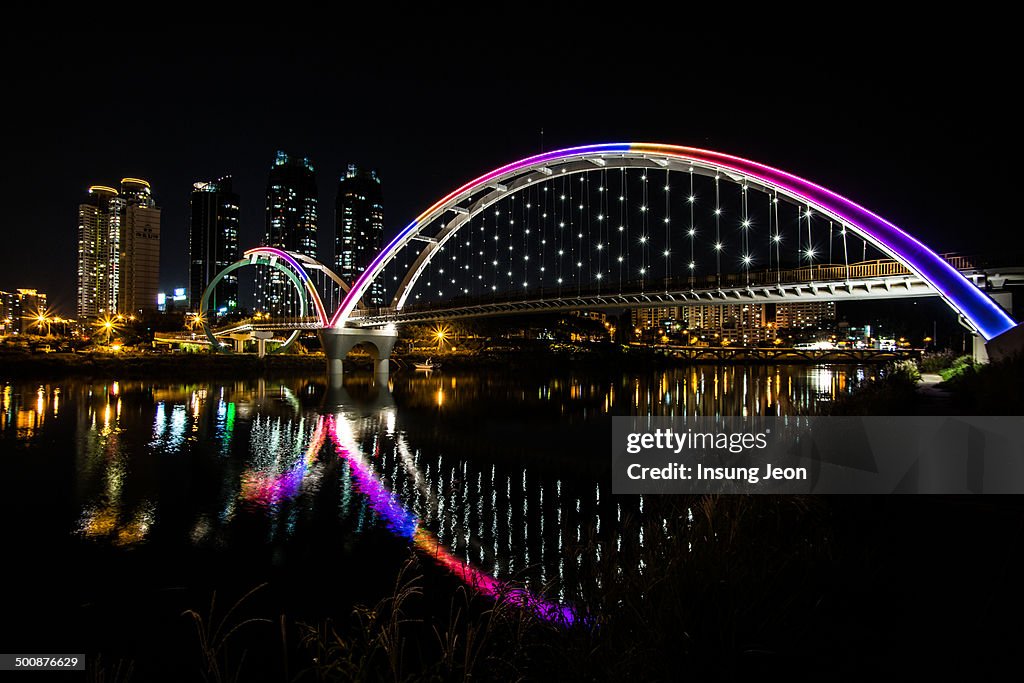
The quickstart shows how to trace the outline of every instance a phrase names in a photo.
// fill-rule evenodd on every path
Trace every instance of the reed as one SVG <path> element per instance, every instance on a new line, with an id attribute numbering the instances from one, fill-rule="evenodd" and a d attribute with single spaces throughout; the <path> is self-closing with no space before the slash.
<path id="1" fill-rule="evenodd" d="M 251 617 L 235 622 L 230 620 L 244 603 L 268 584 L 261 584 L 252 589 L 233 604 L 221 618 L 216 616 L 216 591 L 212 594 L 209 609 L 205 616 L 192 609 L 186 610 L 182 615 L 190 618 L 195 628 L 200 652 L 201 664 L 200 668 L 203 680 L 218 683 L 226 681 L 239 681 L 247 651 L 244 646 L 237 662 L 229 658 L 228 645 L 231 640 L 244 627 L 260 623 L 272 623 L 270 619 L 255 617 Z"/>

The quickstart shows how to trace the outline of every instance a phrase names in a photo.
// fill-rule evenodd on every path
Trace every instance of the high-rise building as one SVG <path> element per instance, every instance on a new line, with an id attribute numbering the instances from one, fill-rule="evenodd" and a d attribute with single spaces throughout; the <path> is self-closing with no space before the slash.
<path id="1" fill-rule="evenodd" d="M 160 225 L 160 210 L 153 199 L 149 182 L 134 178 L 123 178 L 120 190 L 98 184 L 90 187 L 86 201 L 79 205 L 78 222 L 77 314 L 80 320 L 116 314 L 135 314 L 155 309 L 159 275 Z"/>
<path id="2" fill-rule="evenodd" d="M 300 253 L 317 258 L 317 209 L 318 199 L 314 167 L 309 158 L 290 157 L 286 152 L 278 151 L 269 175 L 266 202 L 266 226 L 265 245 Z"/>
<path id="3" fill-rule="evenodd" d="M 344 281 L 351 285 L 381 251 L 383 239 L 383 196 L 381 182 L 375 170 L 366 169 L 360 170 L 353 164 L 349 164 L 346 173 L 339 181 L 335 216 L 335 270 Z M 384 306 L 383 282 L 379 279 L 372 283 L 366 302 L 371 306 Z"/>
<path id="4" fill-rule="evenodd" d="M 744 303 L 742 304 L 688 304 L 681 307 L 681 319 L 686 325 L 688 329 L 705 329 L 717 331 L 725 328 L 738 329 L 751 329 L 764 327 L 766 323 L 766 305 L 759 303 Z"/>
<path id="5" fill-rule="evenodd" d="M 768 323 L 766 315 L 766 305 L 761 303 L 744 303 L 740 304 L 686 304 L 679 308 L 680 322 L 695 335 L 706 336 L 710 335 L 723 341 L 751 344 L 773 339 L 775 335 L 774 327 Z"/>
<path id="6" fill-rule="evenodd" d="M 806 330 L 829 329 L 834 326 L 836 319 L 836 306 L 834 301 L 815 301 L 813 302 L 787 303 L 779 303 L 776 307 L 776 327 L 786 329 L 801 329 Z"/>
<path id="7" fill-rule="evenodd" d="M 120 289 L 117 312 L 130 315 L 156 310 L 159 279 L 161 210 L 153 199 L 150 185 L 147 181 L 133 178 L 125 178 L 121 180 L 122 224 L 122 239 Z"/>
<path id="8" fill-rule="evenodd" d="M 0 336 L 29 333 L 45 333 L 49 330 L 41 325 L 36 321 L 39 316 L 47 313 L 47 295 L 34 289 L 20 288 L 15 292 L 0 292 Z"/>
<path id="9" fill-rule="evenodd" d="M 215 181 L 195 182 L 190 202 L 190 235 L 189 248 L 190 258 L 189 307 L 194 311 L 199 311 L 201 298 L 207 286 L 220 271 L 239 259 L 239 196 L 232 191 L 231 176 L 225 176 Z M 210 300 L 210 310 L 218 315 L 233 311 L 238 305 L 238 280 L 236 274 L 232 273 L 225 276 L 214 290 Z"/>
<path id="10" fill-rule="evenodd" d="M 660 307 L 647 307 L 631 309 L 631 318 L 634 328 L 649 329 L 660 327 L 667 321 L 673 321 L 678 319 L 679 313 L 679 307 L 671 306 L 664 306 Z"/>
<path id="11" fill-rule="evenodd" d="M 314 167 L 309 158 L 290 157 L 286 152 L 278 150 L 269 175 L 266 198 L 266 232 L 263 245 L 317 257 L 317 191 Z M 264 311 L 274 312 L 286 307 L 292 294 L 284 274 L 272 269 L 268 274 L 257 278 L 257 306 Z"/>
<path id="12" fill-rule="evenodd" d="M 116 313 L 120 269 L 121 205 L 117 190 L 109 186 L 94 185 L 89 188 L 86 201 L 79 205 L 78 224 L 77 314 L 80 319 L 95 318 L 103 315 Z"/>

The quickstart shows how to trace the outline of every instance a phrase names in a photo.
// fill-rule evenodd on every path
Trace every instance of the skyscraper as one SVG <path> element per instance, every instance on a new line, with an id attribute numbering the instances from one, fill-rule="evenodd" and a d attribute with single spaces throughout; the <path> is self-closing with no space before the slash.
<path id="1" fill-rule="evenodd" d="M 116 313 L 120 266 L 121 208 L 117 190 L 109 186 L 94 185 L 89 188 L 86 200 L 78 207 L 78 254 L 76 310 L 79 319 L 95 318 L 102 315 Z"/>
<path id="2" fill-rule="evenodd" d="M 278 151 L 268 179 L 266 207 L 266 245 L 300 253 L 316 258 L 317 246 L 317 191 L 314 167 L 309 158 L 295 158 L 282 151 Z"/>
<path id="3" fill-rule="evenodd" d="M 290 157 L 286 152 L 278 150 L 269 175 L 266 199 L 266 230 L 264 245 L 300 253 L 317 258 L 317 191 L 314 167 L 309 158 Z M 280 310 L 290 299 L 291 295 L 284 274 L 272 269 L 268 276 L 257 278 L 257 306 L 265 311 L 272 312 Z"/>
<path id="4" fill-rule="evenodd" d="M 339 181 L 335 217 L 335 269 L 339 276 L 351 286 L 382 248 L 383 234 L 383 198 L 381 182 L 375 170 L 360 170 L 353 164 L 349 164 L 346 173 Z M 378 279 L 371 286 L 366 303 L 372 306 L 383 306 L 383 284 Z"/>
<path id="5" fill-rule="evenodd" d="M 232 191 L 231 176 L 225 176 L 215 181 L 195 182 L 190 202 L 190 234 L 189 249 L 190 257 L 189 306 L 194 311 L 199 311 L 201 298 L 207 286 L 220 271 L 239 259 L 238 231 L 239 227 L 239 196 Z M 232 312 L 238 305 L 238 284 L 237 275 L 233 273 L 226 276 L 217 286 L 210 300 L 210 309 L 217 314 Z"/>
<path id="6" fill-rule="evenodd" d="M 125 314 L 136 314 L 155 310 L 159 283 L 160 237 L 161 209 L 157 207 L 152 196 L 150 185 L 147 181 L 133 178 L 125 178 L 121 180 L 122 224 L 122 240 L 120 288 L 117 312 Z"/>
<path id="7" fill-rule="evenodd" d="M 98 184 L 90 187 L 86 201 L 79 205 L 78 224 L 77 314 L 81 320 L 119 313 L 134 314 L 155 309 L 159 275 L 160 211 L 152 197 L 150 183 L 136 178 L 123 178 L 120 190 Z"/>

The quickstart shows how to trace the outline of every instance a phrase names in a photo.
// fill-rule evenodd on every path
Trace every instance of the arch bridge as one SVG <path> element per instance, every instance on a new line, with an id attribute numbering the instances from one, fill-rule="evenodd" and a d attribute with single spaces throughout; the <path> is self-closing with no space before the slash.
<path id="1" fill-rule="evenodd" d="M 327 268 L 265 247 L 245 253 L 249 263 L 281 264 L 293 271 L 292 288 L 305 291 L 308 305 L 290 318 L 247 321 L 251 334 L 282 330 L 317 329 L 334 370 L 340 372 L 340 357 L 360 340 L 372 342 L 379 360 L 387 358 L 396 325 L 451 318 L 593 308 L 745 303 L 778 303 L 939 296 L 992 352 L 1004 353 L 1021 345 L 1021 328 L 987 291 L 986 274 L 966 257 L 941 256 L 892 222 L 822 186 L 764 164 L 713 151 L 652 143 L 612 143 L 569 148 L 537 155 L 500 167 L 467 183 L 438 200 L 398 234 L 349 288 L 335 278 L 337 306 L 325 305 L 306 268 Z M 392 296 L 389 307 L 372 309 L 361 306 L 362 297 L 376 281 Z"/>

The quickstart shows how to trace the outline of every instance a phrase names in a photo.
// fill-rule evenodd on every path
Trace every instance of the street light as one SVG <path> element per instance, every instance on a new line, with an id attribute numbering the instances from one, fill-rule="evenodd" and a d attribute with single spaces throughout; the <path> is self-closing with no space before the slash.
<path id="1" fill-rule="evenodd" d="M 205 321 L 205 320 L 202 314 L 198 312 L 191 312 L 186 314 L 186 325 L 190 330 L 194 330 L 197 326 L 201 326 Z"/>
<path id="2" fill-rule="evenodd" d="M 98 320 L 96 324 L 101 332 L 105 332 L 107 345 L 108 343 L 109 345 L 111 336 L 117 326 L 114 318 L 108 317 Z"/>
<path id="3" fill-rule="evenodd" d="M 46 330 L 46 336 L 50 336 L 50 326 L 53 319 L 52 317 L 48 316 L 44 309 L 38 309 L 35 319 L 35 326 L 41 330 L 45 324 Z"/>
<path id="4" fill-rule="evenodd" d="M 447 326 L 439 325 L 434 329 L 434 336 L 437 341 L 438 350 L 442 350 L 444 341 L 448 337 L 449 329 Z"/>

